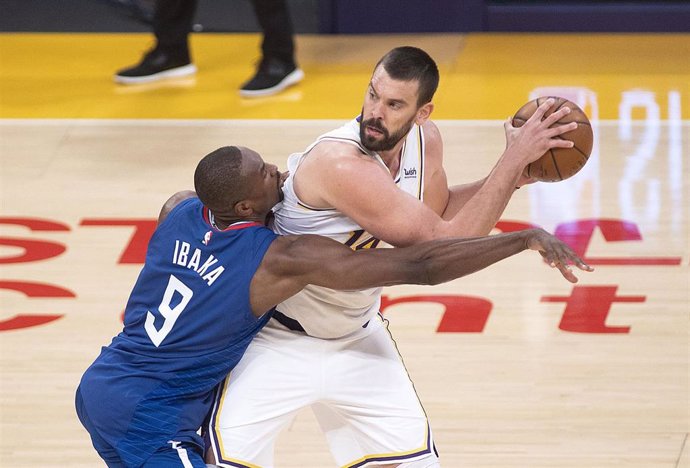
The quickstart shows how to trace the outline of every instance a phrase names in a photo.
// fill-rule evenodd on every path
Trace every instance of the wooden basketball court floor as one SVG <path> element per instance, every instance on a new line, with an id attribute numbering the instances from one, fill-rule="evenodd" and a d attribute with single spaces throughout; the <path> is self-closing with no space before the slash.
<path id="1" fill-rule="evenodd" d="M 445 164 L 451 184 L 476 179 L 487 173 L 505 145 L 501 122 L 532 96 L 558 93 L 581 104 L 593 120 L 595 135 L 594 153 L 582 173 L 558 184 L 539 184 L 517 191 L 496 231 L 539 225 L 569 241 L 597 268 L 572 286 L 528 251 L 472 276 L 435 287 L 405 286 L 385 290 L 384 311 L 431 422 L 444 467 L 690 467 L 689 415 L 690 111 L 690 35 L 428 35 L 418 36 L 298 37 L 298 58 L 307 75 L 303 83 L 278 96 L 256 100 L 240 100 L 235 90 L 251 73 L 261 37 L 254 35 L 205 35 L 192 38 L 199 73 L 195 79 L 122 89 L 111 82 L 112 71 L 137 60 L 152 41 L 144 35 L 81 35 L 7 34 L 0 36 L 1 237 L 0 244 L 0 467 L 102 467 L 73 411 L 73 394 L 82 372 L 121 326 L 121 312 L 141 265 L 146 242 L 161 204 L 172 192 L 192 187 L 192 172 L 199 158 L 221 145 L 247 145 L 284 169 L 287 154 L 303 149 L 317 135 L 356 115 L 375 60 L 394 45 L 421 45 L 438 60 L 442 76 L 434 114 L 445 140 Z M 309 468 L 333 467 L 324 439 L 308 409 L 280 436 L 275 466 Z"/>

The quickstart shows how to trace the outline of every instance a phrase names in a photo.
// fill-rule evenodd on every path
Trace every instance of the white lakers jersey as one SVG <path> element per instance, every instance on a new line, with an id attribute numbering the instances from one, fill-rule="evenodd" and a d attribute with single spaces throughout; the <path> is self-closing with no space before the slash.
<path id="1" fill-rule="evenodd" d="M 294 189 L 292 176 L 302 162 L 316 145 L 324 141 L 334 141 L 350 143 L 355 146 L 363 153 L 385 165 L 379 155 L 364 148 L 360 142 L 358 120 L 354 119 L 345 125 L 321 136 L 302 153 L 292 154 L 287 161 L 290 174 L 283 187 L 284 200 L 276 209 L 273 230 L 280 235 L 315 234 L 330 237 L 354 249 L 383 247 L 384 243 L 370 235 L 352 220 L 335 209 L 312 208 L 299 200 Z M 309 285 L 296 295 L 278 305 L 277 310 L 298 321 L 309 335 L 321 338 L 336 338 L 349 334 L 367 323 L 379 310 L 381 288 L 356 291 L 337 291 L 322 287 Z M 399 188 L 421 200 L 423 196 L 424 144 L 422 128 L 415 124 L 405 139 L 398 173 L 394 180 Z"/>

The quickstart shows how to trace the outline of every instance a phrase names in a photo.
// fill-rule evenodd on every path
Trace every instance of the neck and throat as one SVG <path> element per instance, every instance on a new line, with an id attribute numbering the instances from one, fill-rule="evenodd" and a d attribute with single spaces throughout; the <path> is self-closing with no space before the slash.
<path id="1" fill-rule="evenodd" d="M 402 151 L 404 146 L 405 138 L 402 138 L 392 149 L 378 152 L 377 153 L 388 169 L 394 179 L 398 173 L 402 156 Z"/>
<path id="2" fill-rule="evenodd" d="M 371 122 L 360 122 L 360 140 L 364 146 L 370 151 L 376 152 L 388 169 L 392 177 L 396 178 L 399 168 L 403 149 L 407 138 L 414 125 L 414 119 L 411 119 L 406 125 L 389 135 L 386 132 L 386 140 L 370 145 L 374 148 L 370 148 L 366 145 L 364 131 L 362 126 L 368 123 L 375 128 L 375 124 Z M 397 141 L 392 147 L 388 146 L 391 141 Z M 387 147 L 390 149 L 377 149 L 376 147 Z M 382 128 L 381 130 L 385 132 Z"/>

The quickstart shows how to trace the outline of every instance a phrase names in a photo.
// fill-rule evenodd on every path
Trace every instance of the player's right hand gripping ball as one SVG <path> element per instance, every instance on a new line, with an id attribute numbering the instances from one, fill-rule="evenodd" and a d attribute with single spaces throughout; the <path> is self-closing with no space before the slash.
<path id="1" fill-rule="evenodd" d="M 593 134 L 590 122 L 585 113 L 574 103 L 564 98 L 551 96 L 556 102 L 545 114 L 544 118 L 566 105 L 572 111 L 552 126 L 573 122 L 577 122 L 578 126 L 575 130 L 562 134 L 561 137 L 574 142 L 574 146 L 570 148 L 554 148 L 548 151 L 537 160 L 529 164 L 527 168 L 527 175 L 540 181 L 549 182 L 557 182 L 571 177 L 582 169 L 590 156 L 593 144 Z M 539 105 L 550 97 L 540 97 L 522 106 L 513 117 L 512 121 L 513 127 L 521 127 L 533 114 Z"/>

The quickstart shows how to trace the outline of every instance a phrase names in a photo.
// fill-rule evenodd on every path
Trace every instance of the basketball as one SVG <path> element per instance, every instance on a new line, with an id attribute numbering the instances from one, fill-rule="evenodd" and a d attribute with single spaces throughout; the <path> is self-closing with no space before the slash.
<path id="1" fill-rule="evenodd" d="M 574 142 L 573 148 L 552 148 L 538 159 L 527 166 L 527 175 L 540 181 L 549 182 L 556 182 L 570 178 L 582 169 L 590 156 L 593 144 L 593 133 L 591 125 L 587 116 L 575 103 L 560 97 L 550 96 L 556 102 L 544 115 L 542 120 L 565 105 L 571 109 L 570 113 L 556 122 L 553 126 L 574 122 L 578 124 L 576 129 L 561 135 L 559 137 Z M 513 127 L 521 127 L 533 114 L 536 110 L 549 96 L 538 98 L 527 103 L 518 110 L 512 120 Z"/>

